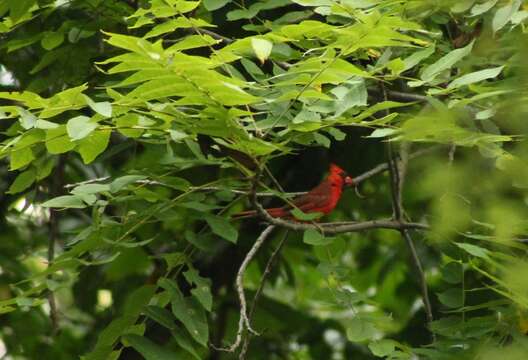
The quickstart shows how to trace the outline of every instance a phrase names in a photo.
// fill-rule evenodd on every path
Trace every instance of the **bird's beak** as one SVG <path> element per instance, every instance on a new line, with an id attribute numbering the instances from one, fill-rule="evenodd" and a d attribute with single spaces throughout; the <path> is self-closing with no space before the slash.
<path id="1" fill-rule="evenodd" d="M 345 186 L 354 186 L 355 184 L 353 178 L 349 176 L 346 176 L 344 180 Z"/>

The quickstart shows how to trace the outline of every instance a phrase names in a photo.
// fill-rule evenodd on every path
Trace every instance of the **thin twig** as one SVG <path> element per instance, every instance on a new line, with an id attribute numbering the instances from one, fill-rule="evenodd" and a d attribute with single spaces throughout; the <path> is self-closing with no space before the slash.
<path id="1" fill-rule="evenodd" d="M 448 165 L 451 167 L 454 161 L 455 154 L 456 150 L 456 144 L 453 143 L 450 148 L 449 151 L 449 160 Z"/>
<path id="2" fill-rule="evenodd" d="M 406 171 L 405 168 L 407 164 L 408 157 L 404 155 L 404 160 L 400 164 L 400 168 L 398 168 L 397 160 L 393 156 L 391 143 L 388 143 L 388 164 L 391 182 L 391 190 L 393 209 L 393 216 L 396 221 L 400 223 L 404 223 L 404 211 L 402 199 L 402 187 Z M 412 239 L 407 229 L 401 227 L 400 232 L 405 240 L 410 251 L 414 265 L 417 271 L 419 279 L 422 295 L 422 299 L 427 318 L 429 330 L 433 319 L 431 303 L 429 297 L 427 283 L 424 270 Z M 435 334 L 431 331 L 432 339 L 435 342 Z"/>
<path id="3" fill-rule="evenodd" d="M 243 334 L 245 329 L 254 334 L 259 335 L 256 331 L 252 329 L 247 313 L 247 305 L 244 292 L 243 283 L 243 277 L 247 268 L 247 267 L 259 249 L 265 241 L 271 232 L 275 229 L 276 225 L 268 225 L 255 242 L 252 247 L 246 255 L 238 271 L 236 279 L 236 287 L 240 303 L 240 316 L 236 338 L 234 343 L 229 348 L 219 349 L 228 352 L 234 352 L 241 344 Z"/>
<path id="4" fill-rule="evenodd" d="M 271 180 L 278 190 L 284 193 L 284 190 L 281 185 L 274 176 L 267 165 L 264 165 L 264 169 L 267 174 Z"/>
<path id="5" fill-rule="evenodd" d="M 49 233 L 47 257 L 48 267 L 51 267 L 55 256 L 55 246 L 59 238 L 59 212 L 55 209 L 50 209 L 50 212 L 48 225 Z M 49 190 L 50 197 L 56 197 L 60 195 L 62 186 L 64 179 L 64 174 L 65 160 L 64 156 L 60 156 L 54 176 L 50 182 L 50 192 Z M 52 327 L 51 335 L 56 335 L 59 330 L 59 321 L 57 305 L 54 292 L 50 289 L 48 289 L 47 297 L 50 310 L 50 319 Z M 52 275 L 51 274 L 46 278 L 51 279 Z"/>
<path id="6" fill-rule="evenodd" d="M 254 312 L 259 298 L 263 290 L 266 280 L 269 275 L 282 248 L 288 236 L 288 229 L 285 233 L 281 239 L 278 245 L 268 260 L 264 271 L 261 277 L 260 281 L 259 286 L 253 298 L 250 308 L 248 316 L 249 320 L 251 321 Z M 239 356 L 239 360 L 244 360 L 246 356 L 249 345 L 251 339 L 251 335 L 245 338 L 243 346 Z"/>
<path id="7" fill-rule="evenodd" d="M 110 176 L 104 176 L 106 177 L 101 177 L 87 180 L 75 183 L 63 185 L 65 186 L 63 187 L 67 189 L 76 187 L 82 185 L 96 183 L 102 182 L 107 180 L 111 178 Z"/>

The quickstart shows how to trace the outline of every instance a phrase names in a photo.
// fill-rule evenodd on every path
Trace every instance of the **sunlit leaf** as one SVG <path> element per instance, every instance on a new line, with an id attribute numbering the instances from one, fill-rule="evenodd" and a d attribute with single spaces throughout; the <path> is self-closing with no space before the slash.
<path id="1" fill-rule="evenodd" d="M 89 117 L 83 116 L 77 116 L 77 117 L 70 119 L 67 124 L 66 127 L 68 135 L 72 140 L 79 140 L 86 137 L 93 131 L 97 128 L 97 123 L 94 123 Z"/>
<path id="2" fill-rule="evenodd" d="M 59 208 L 84 208 L 87 206 L 80 197 L 72 195 L 63 195 L 65 196 L 60 196 L 47 201 L 40 205 L 44 207 Z"/>

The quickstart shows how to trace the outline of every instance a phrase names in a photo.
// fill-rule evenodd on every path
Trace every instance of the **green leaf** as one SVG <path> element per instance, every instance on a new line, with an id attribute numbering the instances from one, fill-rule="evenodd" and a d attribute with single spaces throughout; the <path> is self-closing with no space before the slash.
<path id="1" fill-rule="evenodd" d="M 399 343 L 395 341 L 390 339 L 383 339 L 369 343 L 368 348 L 371 350 L 372 354 L 378 357 L 384 357 L 389 356 L 395 351 L 398 344 Z"/>
<path id="2" fill-rule="evenodd" d="M 330 91 L 335 95 L 337 99 L 335 102 L 335 115 L 336 117 L 340 116 L 350 109 L 356 107 L 363 106 L 367 105 L 367 90 L 363 79 L 359 79 L 355 80 L 350 80 L 342 86 L 338 86 Z"/>
<path id="3" fill-rule="evenodd" d="M 163 254 L 162 257 L 165 261 L 167 265 L 169 271 L 173 269 L 177 266 L 185 263 L 186 261 L 186 256 L 181 252 L 173 252 L 171 253 Z"/>
<path id="4" fill-rule="evenodd" d="M 295 117 L 292 121 L 293 124 L 300 124 L 306 122 L 321 122 L 321 115 L 318 113 L 309 110 L 305 108 L 303 108 Z"/>
<path id="5" fill-rule="evenodd" d="M 240 62 L 244 68 L 255 80 L 260 81 L 265 81 L 266 77 L 266 76 L 262 70 L 253 62 L 248 59 L 244 58 L 243 58 L 239 60 L 241 61 Z"/>
<path id="6" fill-rule="evenodd" d="M 135 318 L 122 316 L 123 317 L 118 317 L 112 320 L 108 326 L 99 334 L 98 340 L 93 351 L 85 355 L 81 360 L 103 360 L 108 359 L 113 349 L 113 343 L 121 336 L 125 329 L 133 325 L 135 321 Z"/>
<path id="7" fill-rule="evenodd" d="M 111 133 L 111 130 L 101 130 L 92 132 L 89 136 L 82 139 L 79 143 L 78 152 L 80 153 L 84 163 L 88 164 L 95 160 L 95 158 L 103 152 L 108 146 Z"/>
<path id="8" fill-rule="evenodd" d="M 176 328 L 171 331 L 172 336 L 174 337 L 178 345 L 185 350 L 191 354 L 194 358 L 198 360 L 202 360 L 203 358 L 199 356 L 194 347 L 192 343 L 192 340 L 186 332 L 178 326 L 176 326 Z"/>
<path id="9" fill-rule="evenodd" d="M 144 337 L 137 335 L 133 334 L 129 334 L 122 337 L 122 341 L 123 341 L 129 344 L 144 357 L 145 360 L 172 360 L 178 358 L 177 354 L 164 347 L 156 344 L 150 340 Z"/>
<path id="10" fill-rule="evenodd" d="M 105 117 L 111 117 L 112 115 L 112 105 L 111 103 L 106 101 L 102 102 L 93 102 L 90 98 L 90 101 L 87 101 L 89 106 L 97 113 Z"/>
<path id="11" fill-rule="evenodd" d="M 194 27 L 198 28 L 205 27 L 215 27 L 211 24 L 202 19 L 181 17 L 176 18 L 162 23 L 153 27 L 144 37 L 146 39 L 168 33 L 173 32 L 177 29 L 184 28 L 190 28 Z"/>
<path id="12" fill-rule="evenodd" d="M 476 0 L 459 0 L 452 5 L 450 9 L 453 13 L 461 13 L 466 11 L 469 10 L 475 1 Z"/>
<path id="13" fill-rule="evenodd" d="M 409 70 L 410 69 L 417 65 L 422 61 L 426 59 L 432 55 L 435 51 L 435 46 L 433 45 L 421 50 L 416 52 L 411 55 L 403 60 L 404 64 L 404 68 L 403 71 Z"/>
<path id="14" fill-rule="evenodd" d="M 511 20 L 512 24 L 517 25 L 521 23 L 527 18 L 528 18 L 528 11 L 526 10 L 521 10 L 512 15 Z"/>
<path id="15" fill-rule="evenodd" d="M 438 320 L 433 321 L 430 326 L 432 331 L 438 334 L 451 337 L 455 335 L 459 331 L 463 323 L 461 317 L 450 316 L 448 317 L 444 317 Z"/>
<path id="16" fill-rule="evenodd" d="M 172 313 L 166 309 L 158 306 L 150 305 L 145 308 L 145 315 L 166 328 L 171 330 L 176 328 L 174 321 L 174 317 Z"/>
<path id="17" fill-rule="evenodd" d="M 441 293 L 437 294 L 439 299 L 441 303 L 450 308 L 458 308 L 463 306 L 463 290 L 460 288 L 451 288 Z"/>
<path id="18" fill-rule="evenodd" d="M 361 342 L 370 339 L 374 337 L 376 333 L 376 329 L 373 323 L 365 319 L 356 316 L 352 319 L 347 321 L 346 326 L 346 334 L 349 341 L 356 342 Z"/>
<path id="19" fill-rule="evenodd" d="M 90 118 L 85 116 L 78 116 L 73 118 L 68 121 L 66 126 L 67 132 L 69 136 L 72 140 L 79 140 L 84 138 L 97 128 L 97 123 L 92 122 Z"/>
<path id="20" fill-rule="evenodd" d="M 209 225 L 214 233 L 227 240 L 233 243 L 237 243 L 238 232 L 234 226 L 230 223 L 228 219 L 218 216 L 208 215 L 204 217 L 206 221 Z"/>
<path id="21" fill-rule="evenodd" d="M 114 120 L 118 131 L 125 136 L 132 138 L 137 138 L 141 136 L 145 130 L 141 129 L 133 128 L 139 125 L 138 124 L 140 119 L 140 115 L 134 114 L 129 113 L 125 115 L 118 118 Z"/>
<path id="22" fill-rule="evenodd" d="M 46 33 L 45 33 L 41 40 L 41 45 L 44 49 L 49 51 L 57 47 L 63 43 L 64 39 L 64 33 L 60 32 L 48 32 Z"/>
<path id="23" fill-rule="evenodd" d="M 143 311 L 145 306 L 149 303 L 151 299 L 154 295 L 156 291 L 156 285 L 143 285 L 135 288 L 132 292 L 127 298 L 123 308 L 123 313 L 133 317 L 137 317 Z"/>
<path id="24" fill-rule="evenodd" d="M 501 72 L 505 66 L 498 66 L 500 67 L 491 68 L 470 73 L 462 76 L 458 78 L 453 81 L 448 85 L 447 89 L 452 89 L 460 87 L 466 85 L 497 77 Z"/>
<path id="25" fill-rule="evenodd" d="M 35 127 L 39 129 L 46 129 L 44 130 L 53 129 L 59 127 L 59 124 L 48 121 L 47 120 L 37 119 L 36 124 L 35 122 Z"/>
<path id="26" fill-rule="evenodd" d="M 472 244 L 466 243 L 455 243 L 458 247 L 464 250 L 473 256 L 487 260 L 489 260 L 490 251 L 486 249 Z"/>
<path id="27" fill-rule="evenodd" d="M 183 50 L 193 49 L 201 47 L 210 46 L 220 43 L 223 40 L 217 40 L 212 37 L 208 35 L 200 34 L 202 35 L 190 35 L 179 41 L 167 49 L 167 53 L 175 52 L 179 52 Z"/>
<path id="28" fill-rule="evenodd" d="M 322 234 L 318 231 L 314 229 L 307 229 L 309 230 L 305 230 L 303 237 L 303 242 L 311 245 L 318 246 L 330 244 L 332 241 L 333 243 L 333 238 L 327 238 Z"/>
<path id="29" fill-rule="evenodd" d="M 96 344 L 94 350 L 85 356 L 82 360 L 107 360 L 112 352 L 113 347 L 118 338 L 129 331 L 130 328 L 134 326 L 140 313 L 148 303 L 156 291 L 156 287 L 152 285 L 144 285 L 134 290 L 127 298 L 124 308 L 124 315 L 116 318 L 102 331 L 100 333 Z"/>
<path id="30" fill-rule="evenodd" d="M 137 181 L 146 179 L 147 177 L 143 175 L 128 175 L 117 178 L 110 185 L 110 191 L 113 193 L 119 191 L 125 187 L 136 182 Z"/>
<path id="31" fill-rule="evenodd" d="M 257 57 L 261 63 L 262 65 L 267 60 L 271 53 L 272 47 L 273 47 L 273 43 L 266 39 L 252 38 L 251 41 L 251 45 L 254 52 Z"/>
<path id="32" fill-rule="evenodd" d="M 290 0 L 265 0 L 267 1 L 258 2 L 253 4 L 248 8 L 234 10 L 227 13 L 227 18 L 229 21 L 233 21 L 241 19 L 250 19 L 254 17 L 262 10 L 272 9 L 290 4 Z"/>
<path id="33" fill-rule="evenodd" d="M 437 75 L 443 71 L 451 68 L 455 64 L 462 59 L 471 53 L 474 44 L 474 40 L 466 46 L 462 48 L 453 50 L 444 56 L 434 63 L 426 67 L 422 73 L 421 78 L 423 82 L 429 82 L 435 79 Z"/>
<path id="34" fill-rule="evenodd" d="M 201 277 L 196 269 L 192 268 L 182 274 L 185 278 L 190 284 L 194 284 L 196 287 L 191 290 L 191 292 L 209 313 L 212 309 L 213 298 L 210 289 L 211 284 L 211 280 Z"/>
<path id="35" fill-rule="evenodd" d="M 192 338 L 202 345 L 207 346 L 208 335 L 209 331 L 205 312 L 202 306 L 193 298 L 184 297 L 178 287 L 175 281 L 167 278 L 161 278 L 158 283 L 163 288 L 169 292 L 171 296 L 172 311 L 176 318 L 182 322 Z"/>
<path id="36" fill-rule="evenodd" d="M 442 272 L 442 279 L 447 282 L 451 284 L 458 284 L 462 282 L 464 274 L 463 267 L 463 265 L 457 262 L 452 261 L 444 266 L 443 265 Z"/>
<path id="37" fill-rule="evenodd" d="M 66 195 L 64 196 L 59 196 L 45 202 L 40 205 L 44 207 L 57 208 L 85 208 L 86 204 L 82 200 L 80 197 L 73 195 Z"/>
<path id="38" fill-rule="evenodd" d="M 20 18 L 27 14 L 28 10 L 36 3 L 36 0 L 7 0 L 7 3 L 9 7 L 10 11 L 10 16 L 12 20 L 12 21 L 16 23 Z"/>
<path id="39" fill-rule="evenodd" d="M 19 174 L 9 188 L 7 192 L 9 194 L 13 194 L 18 193 L 23 191 L 29 187 L 33 184 L 36 178 L 36 173 L 35 169 L 31 168 L 31 169 L 25 171 Z"/>
<path id="40" fill-rule="evenodd" d="M 336 141 L 341 141 L 345 139 L 347 134 L 339 129 L 337 128 L 328 128 L 327 131 Z"/>
<path id="41" fill-rule="evenodd" d="M 324 214 L 319 212 L 309 213 L 305 213 L 300 210 L 301 209 L 295 208 L 291 210 L 291 212 L 294 217 L 299 220 L 304 221 L 311 221 L 319 218 Z"/>
<path id="42" fill-rule="evenodd" d="M 23 109 L 19 109 L 19 113 L 20 117 L 19 121 L 22 127 L 27 130 L 32 128 L 35 127 L 37 121 L 37 117 L 36 117 L 31 113 L 30 112 Z"/>
<path id="43" fill-rule="evenodd" d="M 35 164 L 36 168 L 36 180 L 41 180 L 45 178 L 50 175 L 55 165 L 55 160 L 54 156 L 49 158 L 42 158 Z"/>
<path id="44" fill-rule="evenodd" d="M 95 194 L 97 193 L 110 191 L 110 185 L 106 184 L 81 184 L 83 185 L 76 186 L 71 192 L 71 193 L 76 194 Z"/>
<path id="45" fill-rule="evenodd" d="M 46 135 L 45 144 L 47 149 L 50 154 L 61 154 L 69 151 L 75 148 L 76 144 L 67 136 L 66 125 L 61 125 L 58 127 L 49 129 L 46 131 Z"/>
<path id="46" fill-rule="evenodd" d="M 366 136 L 366 138 L 381 138 L 390 136 L 395 134 L 399 132 L 399 129 L 387 128 L 381 128 L 373 131 L 370 135 Z"/>
<path id="47" fill-rule="evenodd" d="M 185 139 L 190 137 L 190 135 L 181 131 L 177 130 L 174 130 L 170 129 L 169 131 L 168 129 L 171 138 L 173 141 L 178 143 Z"/>
<path id="48" fill-rule="evenodd" d="M 492 28 L 494 33 L 501 29 L 510 21 L 512 17 L 517 11 L 522 4 L 522 0 L 514 0 L 508 2 L 508 4 L 500 8 L 496 11 L 492 21 Z"/>
<path id="49" fill-rule="evenodd" d="M 480 4 L 475 4 L 472 8 L 470 14 L 470 16 L 477 16 L 482 14 L 488 11 L 493 8 L 498 1 L 499 0 L 489 0 L 485 2 Z"/>
<path id="50" fill-rule="evenodd" d="M 228 3 L 231 1 L 229 0 L 204 0 L 203 3 L 205 8 L 209 11 L 213 11 L 219 9 L 223 7 Z"/>
<path id="51" fill-rule="evenodd" d="M 16 170 L 21 168 L 27 165 L 32 162 L 35 158 L 31 147 L 24 147 L 17 150 L 11 151 L 10 156 L 10 170 Z"/>
<path id="52" fill-rule="evenodd" d="M 320 145 L 329 149 L 331 145 L 331 143 L 330 139 L 323 135 L 319 133 L 313 133 L 313 138 L 316 143 Z"/>

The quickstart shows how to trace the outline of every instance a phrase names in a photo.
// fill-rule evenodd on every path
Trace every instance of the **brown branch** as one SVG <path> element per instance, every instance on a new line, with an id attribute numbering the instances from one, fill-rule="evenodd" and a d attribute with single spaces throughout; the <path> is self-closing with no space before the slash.
<path id="1" fill-rule="evenodd" d="M 390 174 L 391 184 L 391 191 L 393 210 L 393 218 L 398 222 L 402 224 L 404 223 L 404 211 L 402 197 L 402 191 L 407 162 L 409 158 L 405 153 L 399 168 L 397 160 L 393 156 L 391 143 L 388 143 L 388 166 Z M 413 241 L 407 229 L 401 227 L 400 232 L 406 243 L 410 251 L 413 262 L 418 274 L 424 307 L 427 317 L 428 327 L 431 332 L 432 340 L 435 341 L 435 336 L 431 329 L 431 324 L 433 319 L 431 303 L 429 297 L 427 283 L 425 273 Z"/>
<path id="2" fill-rule="evenodd" d="M 259 286 L 253 298 L 251 306 L 249 312 L 248 317 L 251 322 L 256 305 L 260 296 L 262 292 L 267 278 L 271 272 L 272 267 L 273 267 L 278 256 L 288 236 L 288 229 L 286 232 L 280 241 L 277 247 L 272 254 L 267 263 L 264 271 L 261 277 L 260 281 Z M 241 351 L 239 356 L 239 360 L 244 360 L 246 356 L 249 345 L 251 338 L 249 335 L 245 340 Z"/>
<path id="3" fill-rule="evenodd" d="M 325 223 L 316 225 L 289 221 L 279 218 L 275 218 L 270 215 L 259 202 L 256 191 L 258 180 L 260 176 L 260 171 L 257 171 L 252 181 L 252 186 L 249 195 L 252 206 L 260 217 L 270 224 L 296 231 L 315 230 L 324 232 L 324 234 L 333 235 L 345 233 L 356 232 L 373 229 L 392 229 L 396 230 L 411 229 L 427 229 L 430 227 L 426 224 L 389 220 L 374 220 L 359 222 L 342 222 L 337 224 L 331 223 Z"/>
<path id="4" fill-rule="evenodd" d="M 276 226 L 274 225 L 268 225 L 255 242 L 252 247 L 246 255 L 238 271 L 236 279 L 236 287 L 240 303 L 240 316 L 236 338 L 234 343 L 229 348 L 218 349 L 229 352 L 234 352 L 240 346 L 245 328 L 251 333 L 258 335 L 258 333 L 252 329 L 247 313 L 247 307 L 243 285 L 243 277 L 247 268 L 247 267 L 259 249 Z"/>

